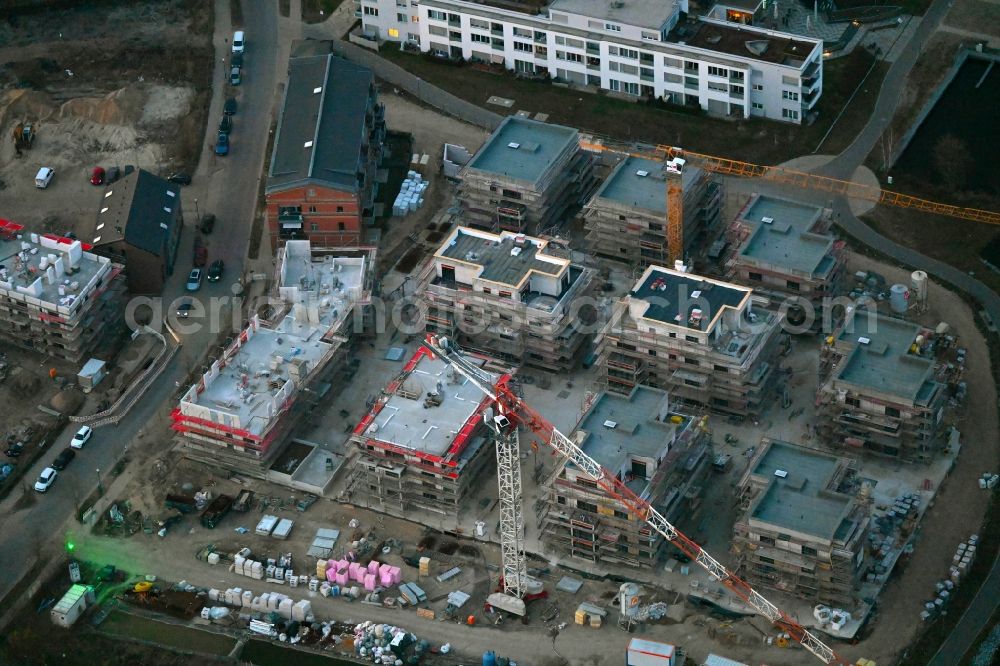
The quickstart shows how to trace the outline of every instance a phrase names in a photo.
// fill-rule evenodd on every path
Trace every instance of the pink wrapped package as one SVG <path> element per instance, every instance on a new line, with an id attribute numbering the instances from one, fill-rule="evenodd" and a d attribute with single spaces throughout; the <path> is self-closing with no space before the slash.
<path id="1" fill-rule="evenodd" d="M 328 569 L 326 572 L 326 580 L 332 583 L 336 581 L 336 572 L 332 569 Z"/>
<path id="2" fill-rule="evenodd" d="M 354 562 L 350 562 L 348 569 L 348 573 L 351 579 L 356 579 L 357 573 L 360 567 L 358 563 Z"/>
<path id="3" fill-rule="evenodd" d="M 387 588 L 393 586 L 393 579 L 390 573 L 387 572 L 379 575 L 380 584 L 383 588 Z"/>
<path id="4" fill-rule="evenodd" d="M 373 574 L 371 575 L 377 574 L 379 567 L 379 561 L 373 560 L 368 563 L 367 570 L 368 574 Z"/>
<path id="5" fill-rule="evenodd" d="M 394 566 L 390 568 L 390 573 L 392 577 L 393 584 L 399 584 L 401 581 L 401 568 Z"/>
<path id="6" fill-rule="evenodd" d="M 364 578 L 364 584 L 365 590 L 370 592 L 375 590 L 376 584 L 376 576 L 372 574 L 367 574 Z"/>
<path id="7" fill-rule="evenodd" d="M 335 576 L 336 582 L 339 586 L 343 587 L 347 585 L 349 580 L 348 574 L 344 573 L 337 573 Z"/>

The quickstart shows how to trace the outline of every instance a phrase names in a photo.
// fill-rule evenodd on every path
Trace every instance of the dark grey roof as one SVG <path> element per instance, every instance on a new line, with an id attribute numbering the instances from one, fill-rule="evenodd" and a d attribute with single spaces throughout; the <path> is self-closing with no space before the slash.
<path id="1" fill-rule="evenodd" d="M 180 187 L 141 169 L 137 170 L 108 187 L 101 201 L 93 237 L 89 241 L 96 245 L 103 245 L 124 239 L 126 243 L 157 255 L 165 251 L 166 241 L 174 225 L 179 223 L 181 208 Z"/>
<path id="2" fill-rule="evenodd" d="M 360 155 L 366 132 L 365 114 L 373 103 L 374 77 L 371 70 L 331 55 L 289 59 L 289 76 L 273 149 L 266 187 L 268 193 L 312 183 L 350 192 L 358 190 L 357 174 L 361 160 Z"/>
<path id="3" fill-rule="evenodd" d="M 516 246 L 514 238 L 510 236 L 493 241 L 473 233 L 466 233 L 460 227 L 453 239 L 440 250 L 440 255 L 447 258 L 460 260 L 484 267 L 478 278 L 511 286 L 518 287 L 528 274 L 533 271 L 558 277 L 569 264 L 541 260 L 537 258 L 539 248 L 532 242 L 525 242 L 519 254 L 513 256 L 511 252 Z"/>
<path id="4" fill-rule="evenodd" d="M 631 296 L 647 302 L 649 306 L 644 315 L 646 318 L 680 326 L 691 328 L 688 319 L 692 309 L 702 309 L 702 327 L 703 331 L 724 307 L 738 307 L 751 289 L 734 285 L 706 280 L 692 274 L 682 274 L 653 266 L 646 279 L 631 292 Z"/>

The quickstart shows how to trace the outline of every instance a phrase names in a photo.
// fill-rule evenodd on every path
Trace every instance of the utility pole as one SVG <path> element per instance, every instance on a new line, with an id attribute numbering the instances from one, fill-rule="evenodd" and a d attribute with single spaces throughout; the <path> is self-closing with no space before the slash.
<path id="1" fill-rule="evenodd" d="M 99 495 L 103 496 L 104 492 L 103 486 L 102 484 L 100 472 L 101 472 L 100 468 L 97 468 L 96 471 L 98 485 L 98 489 Z"/>

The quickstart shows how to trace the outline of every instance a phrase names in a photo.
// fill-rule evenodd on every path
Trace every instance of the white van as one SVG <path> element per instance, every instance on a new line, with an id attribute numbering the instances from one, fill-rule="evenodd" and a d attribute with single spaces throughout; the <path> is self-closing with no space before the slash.
<path id="1" fill-rule="evenodd" d="M 243 53 L 245 48 L 245 34 L 243 30 L 235 31 L 232 44 L 232 53 Z"/>
<path id="2" fill-rule="evenodd" d="M 41 167 L 37 173 L 35 179 L 35 184 L 37 188 L 46 189 L 54 176 L 54 169 L 47 167 Z"/>

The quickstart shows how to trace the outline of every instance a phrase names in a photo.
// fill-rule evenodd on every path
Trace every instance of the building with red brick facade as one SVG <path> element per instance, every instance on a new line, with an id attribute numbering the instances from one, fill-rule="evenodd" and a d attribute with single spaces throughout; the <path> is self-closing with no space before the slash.
<path id="1" fill-rule="evenodd" d="M 273 249 L 290 239 L 305 240 L 318 247 L 356 246 L 364 242 L 365 228 L 374 222 L 374 204 L 378 186 L 375 179 L 385 134 L 384 109 L 378 102 L 372 71 L 332 55 L 292 58 L 289 65 L 289 76 L 265 187 L 268 226 Z"/>

